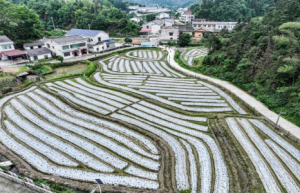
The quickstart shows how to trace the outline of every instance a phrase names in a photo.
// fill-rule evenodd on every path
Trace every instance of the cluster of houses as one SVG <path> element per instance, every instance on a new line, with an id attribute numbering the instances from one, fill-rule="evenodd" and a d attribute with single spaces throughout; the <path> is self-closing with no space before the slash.
<path id="1" fill-rule="evenodd" d="M 0 60 L 15 60 L 25 59 L 33 61 L 51 59 L 55 56 L 61 56 L 66 59 L 84 55 L 90 53 L 97 53 L 116 48 L 116 43 L 114 40 L 110 40 L 109 36 L 106 32 L 98 30 L 72 29 L 63 37 L 47 39 L 45 38 L 41 41 L 36 42 L 32 43 L 28 43 L 23 45 L 24 50 L 15 49 L 13 41 L 6 36 L 0 36 Z"/>
<path id="2" fill-rule="evenodd" d="M 157 45 L 161 43 L 166 43 L 170 41 L 177 42 L 180 35 L 185 33 L 190 34 L 194 39 L 201 40 L 206 32 L 217 34 L 223 29 L 227 28 L 230 32 L 237 24 L 237 22 L 226 22 L 206 21 L 206 19 L 195 19 L 193 15 L 192 15 L 190 11 L 184 11 L 181 17 L 185 24 L 184 25 L 176 24 L 173 19 L 157 19 L 153 21 L 148 22 L 142 25 L 142 29 L 140 30 L 140 34 L 141 38 L 149 39 L 149 40 L 153 41 L 153 44 Z M 191 16 L 188 18 L 187 16 Z"/>

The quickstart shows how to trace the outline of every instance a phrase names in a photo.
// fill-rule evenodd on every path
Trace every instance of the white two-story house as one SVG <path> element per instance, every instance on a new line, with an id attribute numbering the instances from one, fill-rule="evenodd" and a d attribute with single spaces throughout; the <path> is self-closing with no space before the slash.
<path id="1" fill-rule="evenodd" d="M 25 59 L 25 52 L 21 51 L 22 50 L 17 50 L 15 49 L 13 41 L 8 38 L 7 36 L 3 35 L 4 36 L 0 36 L 0 60 L 18 60 L 20 58 Z"/>
<path id="2" fill-rule="evenodd" d="M 105 41 L 105 40 L 109 40 L 109 34 L 103 31 L 97 30 L 78 29 L 72 29 L 64 36 L 71 36 L 75 35 L 80 36 L 86 39 L 88 48 L 90 52 L 101 52 L 107 49 L 107 45 Z"/>
<path id="3" fill-rule="evenodd" d="M 66 59 L 75 57 L 83 55 L 88 53 L 88 49 L 87 42 L 86 38 L 76 35 L 72 35 L 74 36 L 67 36 L 59 38 L 47 39 L 43 40 L 45 41 L 46 48 L 50 49 L 54 55 L 63 57 Z"/>
<path id="4" fill-rule="evenodd" d="M 193 20 L 195 19 L 195 15 L 194 14 L 193 16 L 191 11 L 186 11 L 182 14 L 181 15 L 179 18 L 180 20 L 181 21 L 185 23 L 189 23 Z"/>

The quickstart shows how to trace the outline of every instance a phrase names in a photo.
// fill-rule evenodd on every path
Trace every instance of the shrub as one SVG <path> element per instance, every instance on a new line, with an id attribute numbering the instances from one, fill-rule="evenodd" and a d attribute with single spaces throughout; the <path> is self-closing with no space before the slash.
<path id="1" fill-rule="evenodd" d="M 12 88 L 10 87 L 5 87 L 2 89 L 2 93 L 5 94 L 6 94 L 12 91 Z"/>
<path id="2" fill-rule="evenodd" d="M 62 56 L 58 56 L 57 59 L 58 60 L 62 63 L 63 63 L 64 58 Z"/>

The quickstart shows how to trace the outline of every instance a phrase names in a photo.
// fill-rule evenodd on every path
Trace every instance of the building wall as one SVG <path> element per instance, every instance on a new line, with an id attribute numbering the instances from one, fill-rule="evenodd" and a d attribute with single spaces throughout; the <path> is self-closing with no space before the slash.
<path id="1" fill-rule="evenodd" d="M 101 52 L 107 49 L 107 47 L 106 43 L 104 43 L 100 45 L 94 45 L 91 51 L 94 52 Z"/>
<path id="2" fill-rule="evenodd" d="M 78 52 L 77 50 L 79 50 L 88 49 L 87 44 L 85 39 L 85 41 L 81 41 L 71 42 L 64 44 L 59 44 L 53 41 L 50 40 L 52 39 L 47 39 L 45 43 L 46 47 L 47 48 L 51 50 L 52 52 L 56 54 L 56 56 L 62 56 L 66 59 L 76 57 L 71 53 L 75 51 Z M 71 48 L 70 45 L 76 44 L 80 44 L 78 43 L 85 43 L 85 46 L 84 46 L 77 48 Z M 69 48 L 70 49 L 63 50 L 62 46 L 67 46 L 68 44 Z M 70 53 L 70 55 L 69 56 L 65 56 L 65 53 Z M 79 56 L 83 54 L 79 53 L 78 53 Z M 48 43 L 49 45 L 51 47 L 48 47 Z"/>
<path id="3" fill-rule="evenodd" d="M 149 22 L 147 23 L 146 23 L 142 25 L 142 29 L 150 29 L 151 31 L 151 26 L 155 23 Z"/>
<path id="4" fill-rule="evenodd" d="M 191 22 L 194 18 L 195 20 L 195 16 L 193 15 L 181 15 L 180 20 L 186 22 Z"/>
<path id="5" fill-rule="evenodd" d="M 36 60 L 34 57 L 35 56 L 30 56 L 30 60 L 32 61 L 43 60 L 45 59 L 45 55 L 47 55 L 49 60 L 50 58 L 51 60 L 52 56 L 51 53 L 47 53 L 49 54 L 39 55 L 38 55 Z"/>
<path id="6" fill-rule="evenodd" d="M 116 47 L 115 43 L 110 43 L 112 44 L 107 44 L 107 50 L 115 49 Z"/>
<path id="7" fill-rule="evenodd" d="M 179 37 L 179 29 L 162 29 L 160 39 L 161 40 L 177 41 Z M 171 37 L 170 33 L 174 33 L 173 34 Z"/>
<path id="8" fill-rule="evenodd" d="M 161 26 L 156 24 L 155 24 L 151 26 L 151 33 L 154 34 L 159 33 L 160 29 L 161 31 Z"/>
<path id="9" fill-rule="evenodd" d="M 196 38 L 203 38 L 203 32 L 199 31 L 195 31 L 193 37 Z"/>

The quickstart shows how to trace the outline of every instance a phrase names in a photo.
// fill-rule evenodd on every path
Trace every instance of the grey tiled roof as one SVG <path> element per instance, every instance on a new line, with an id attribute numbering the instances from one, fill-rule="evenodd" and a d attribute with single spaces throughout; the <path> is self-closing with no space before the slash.
<path id="1" fill-rule="evenodd" d="M 63 44 L 72 42 L 81 41 L 85 41 L 85 38 L 82 37 L 77 35 L 73 35 L 71 36 L 67 36 L 59 38 L 49 39 L 50 40 L 55 42 L 59 44 Z"/>
<path id="2" fill-rule="evenodd" d="M 35 49 L 25 50 L 26 54 L 29 56 L 35 56 L 47 54 L 52 52 L 47 48 L 43 47 L 44 48 L 39 48 Z"/>
<path id="3" fill-rule="evenodd" d="M 98 30 L 94 30 L 80 29 L 72 29 L 65 35 L 76 35 L 83 36 L 94 37 L 100 33 L 102 31 Z"/>
<path id="4" fill-rule="evenodd" d="M 7 36 L 3 35 L 4 36 L 0 36 L 0 43 L 12 42 L 12 40 L 10 40 Z"/>
<path id="5" fill-rule="evenodd" d="M 28 43 L 24 44 L 24 47 L 39 46 L 44 45 L 44 42 L 34 42 L 32 43 Z"/>

